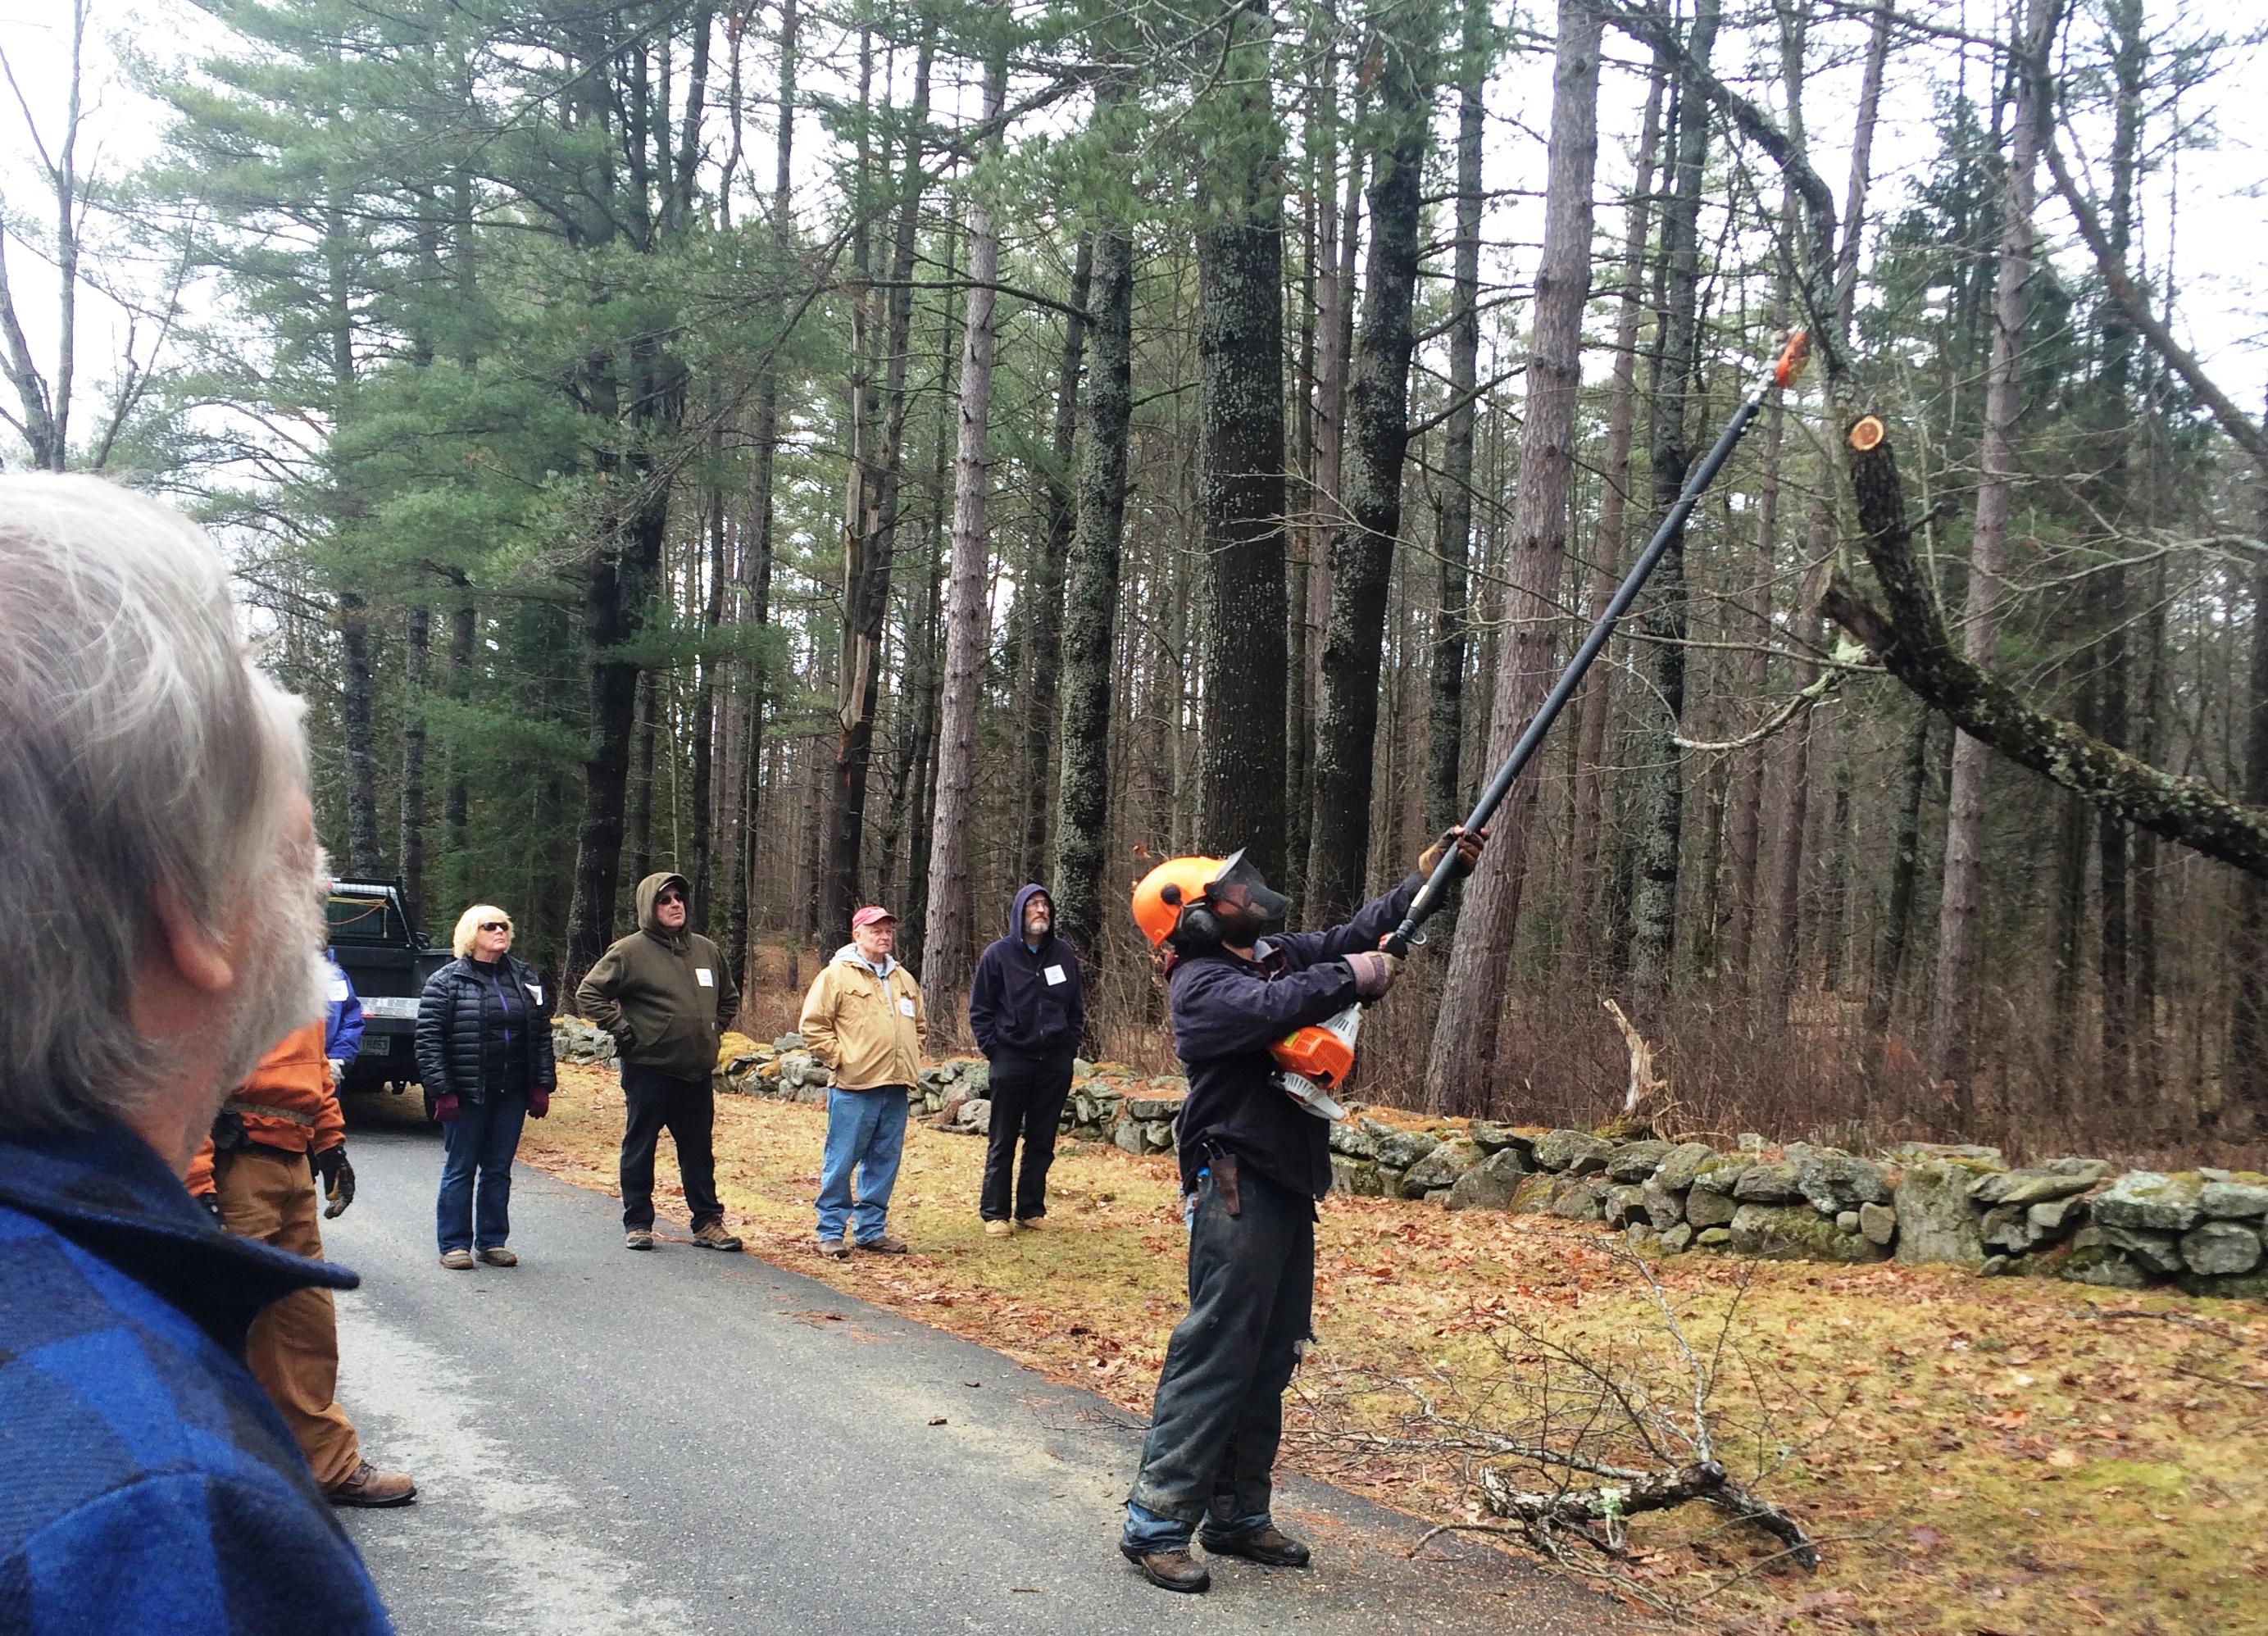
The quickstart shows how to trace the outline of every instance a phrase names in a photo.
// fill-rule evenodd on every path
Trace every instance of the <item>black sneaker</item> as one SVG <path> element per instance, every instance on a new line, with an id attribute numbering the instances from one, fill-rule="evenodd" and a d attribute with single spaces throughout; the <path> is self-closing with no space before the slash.
<path id="1" fill-rule="evenodd" d="M 1201 1533 L 1201 1542 L 1209 1554 L 1238 1556 L 1269 1566 L 1305 1567 L 1310 1564 L 1311 1554 L 1308 1546 L 1282 1533 L 1271 1524 L 1241 1537 L 1220 1537 Z"/>
<path id="2" fill-rule="evenodd" d="M 1178 1593 L 1202 1593 L 1208 1590 L 1211 1583 L 1209 1571 L 1196 1560 L 1187 1548 L 1145 1552 L 1122 1542 L 1121 1552 L 1154 1586 Z"/>

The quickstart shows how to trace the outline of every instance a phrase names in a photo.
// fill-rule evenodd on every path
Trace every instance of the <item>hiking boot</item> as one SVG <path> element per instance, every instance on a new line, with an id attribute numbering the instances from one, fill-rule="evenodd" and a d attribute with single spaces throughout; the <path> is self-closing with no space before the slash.
<path id="1" fill-rule="evenodd" d="M 519 1257 L 506 1247 L 499 1245 L 481 1249 L 477 1253 L 477 1259 L 487 1264 L 498 1267 L 510 1267 L 518 1265 Z"/>
<path id="2" fill-rule="evenodd" d="M 656 1236 L 651 1229 L 630 1229 L 625 1232 L 625 1249 L 637 1251 L 651 1251 L 656 1249 Z"/>
<path id="3" fill-rule="evenodd" d="M 1252 1532 L 1237 1537 L 1220 1537 L 1201 1533 L 1200 1539 L 1209 1554 L 1238 1556 L 1272 1567 L 1304 1567 L 1309 1565 L 1311 1553 L 1307 1544 L 1287 1537 L 1271 1524 Z"/>
<path id="4" fill-rule="evenodd" d="M 416 1492 L 413 1479 L 405 1472 L 380 1470 L 366 1459 L 361 1459 L 351 1475 L 326 1492 L 326 1497 L 333 1506 L 372 1508 L 396 1507 L 412 1501 Z"/>
<path id="5" fill-rule="evenodd" d="M 822 1238 L 816 1239 L 815 1249 L 823 1256 L 836 1260 L 847 1260 L 850 1254 L 850 1248 L 847 1241 L 840 1238 Z"/>
<path id="6" fill-rule="evenodd" d="M 884 1234 L 871 1240 L 856 1242 L 855 1248 L 858 1250 L 885 1255 L 900 1256 L 909 1254 L 909 1246 L 903 1241 Z"/>
<path id="7" fill-rule="evenodd" d="M 710 1222 L 693 1230 L 691 1241 L 696 1246 L 726 1252 L 737 1252 L 742 1249 L 742 1240 L 725 1230 L 722 1220 Z"/>
<path id="8" fill-rule="evenodd" d="M 1187 1548 L 1145 1552 L 1136 1547 L 1121 1543 L 1122 1554 L 1139 1569 L 1151 1583 L 1161 1588 L 1180 1593 L 1203 1593 L 1210 1588 L 1210 1575 L 1205 1566 L 1197 1562 Z"/>
<path id="9" fill-rule="evenodd" d="M 1014 1231 L 1013 1224 L 1009 1221 L 1002 1220 L 995 1220 L 983 1222 L 983 1230 L 986 1234 L 991 1236 L 1008 1236 Z"/>
<path id="10" fill-rule="evenodd" d="M 439 1262 L 443 1267 L 454 1271 L 473 1270 L 475 1266 L 475 1258 L 469 1250 L 460 1248 L 448 1250 L 440 1254 Z"/>
<path id="11" fill-rule="evenodd" d="M 1019 1228 L 1027 1231 L 1040 1230 L 1044 1227 L 1045 1218 L 1041 1216 L 1018 1217 L 1015 1224 Z"/>

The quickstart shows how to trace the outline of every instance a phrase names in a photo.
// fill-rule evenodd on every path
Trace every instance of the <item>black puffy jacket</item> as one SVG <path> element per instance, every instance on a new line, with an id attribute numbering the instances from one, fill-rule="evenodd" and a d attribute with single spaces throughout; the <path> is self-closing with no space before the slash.
<path id="1" fill-rule="evenodd" d="M 451 1095 L 473 1103 L 483 1101 L 486 1090 L 484 1065 L 490 1058 L 489 1031 L 508 1027 L 526 1028 L 530 1088 L 548 1092 L 556 1088 L 556 1065 L 549 1023 L 553 998 L 529 967 L 507 954 L 501 972 L 462 957 L 433 974 L 421 996 L 416 1031 L 416 1050 L 422 1084 L 436 1098 Z M 499 995 L 500 982 L 509 986 Z"/>

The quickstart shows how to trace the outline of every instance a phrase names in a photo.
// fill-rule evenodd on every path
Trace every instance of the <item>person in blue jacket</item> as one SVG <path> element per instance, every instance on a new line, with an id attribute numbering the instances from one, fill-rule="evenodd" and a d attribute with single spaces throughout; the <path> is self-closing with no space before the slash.
<path id="1" fill-rule="evenodd" d="M 1007 933 L 983 951 L 971 983 L 968 1013 L 972 1034 L 988 1060 L 991 1110 L 979 1211 L 989 1234 L 1008 1235 L 1017 1225 L 1036 1229 L 1046 1214 L 1046 1182 L 1085 1021 L 1083 984 L 1076 953 L 1055 931 L 1053 902 L 1043 886 L 1027 883 L 1016 893 L 1010 909 Z M 1021 1171 L 1012 1177 L 1020 1136 L 1023 1149 Z"/>
<path id="2" fill-rule="evenodd" d="M 325 1022 L 325 1054 L 329 1063 L 333 1087 L 342 1085 L 347 1067 L 358 1056 L 364 1027 L 364 1013 L 350 979 L 329 949 L 324 954 L 328 970 L 328 985 Z"/>
<path id="3" fill-rule="evenodd" d="M 353 1288 L 352 1271 L 226 1232 L 182 1183 L 224 1102 L 277 1038 L 313 1022 L 323 1008 L 319 871 L 298 704 L 255 668 L 235 624 L 225 557 L 203 532 L 172 507 L 91 476 L 7 472 L 0 486 L 0 965 L 9 974 L 0 1030 L 0 1632 L 31 1636 L 127 1632 L 190 1636 L 295 1632 L 376 1636 L 393 1628 L 374 1588 L 284 1419 L 244 1363 L 248 1329 L 263 1309 L 298 1291 Z"/>
<path id="4" fill-rule="evenodd" d="M 1359 909 L 1349 923 L 1318 933 L 1282 931 L 1288 905 L 1244 856 L 1179 858 L 1157 865 L 1134 889 L 1133 914 L 1165 965 L 1174 1043 L 1189 1087 L 1175 1130 L 1189 1240 L 1187 1313 L 1169 1340 L 1139 1470 L 1129 1493 L 1120 1551 L 1154 1586 L 1184 1593 L 1207 1590 L 1211 1574 L 1189 1550 L 1194 1537 L 1214 1556 L 1237 1556 L 1272 1567 L 1306 1567 L 1310 1548 L 1277 1528 L 1271 1513 L 1272 1467 L 1280 1438 L 1282 1396 L 1311 1334 L 1315 1205 L 1331 1187 L 1327 1119 L 1289 1091 L 1270 1048 L 1290 1034 L 1388 991 L 1401 962 L 1381 947 L 1447 848 L 1455 846 L 1461 873 L 1470 873 L 1485 838 L 1457 827 L 1420 857 L 1418 872 Z"/>

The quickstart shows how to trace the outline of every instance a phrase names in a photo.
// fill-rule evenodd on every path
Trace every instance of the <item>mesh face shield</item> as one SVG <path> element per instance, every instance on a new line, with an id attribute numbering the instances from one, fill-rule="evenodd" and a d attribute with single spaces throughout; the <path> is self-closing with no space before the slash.
<path id="1" fill-rule="evenodd" d="M 1225 859 L 1219 873 L 1207 888 L 1209 903 L 1228 940 L 1241 945 L 1284 929 L 1291 900 L 1269 886 L 1241 848 Z"/>

